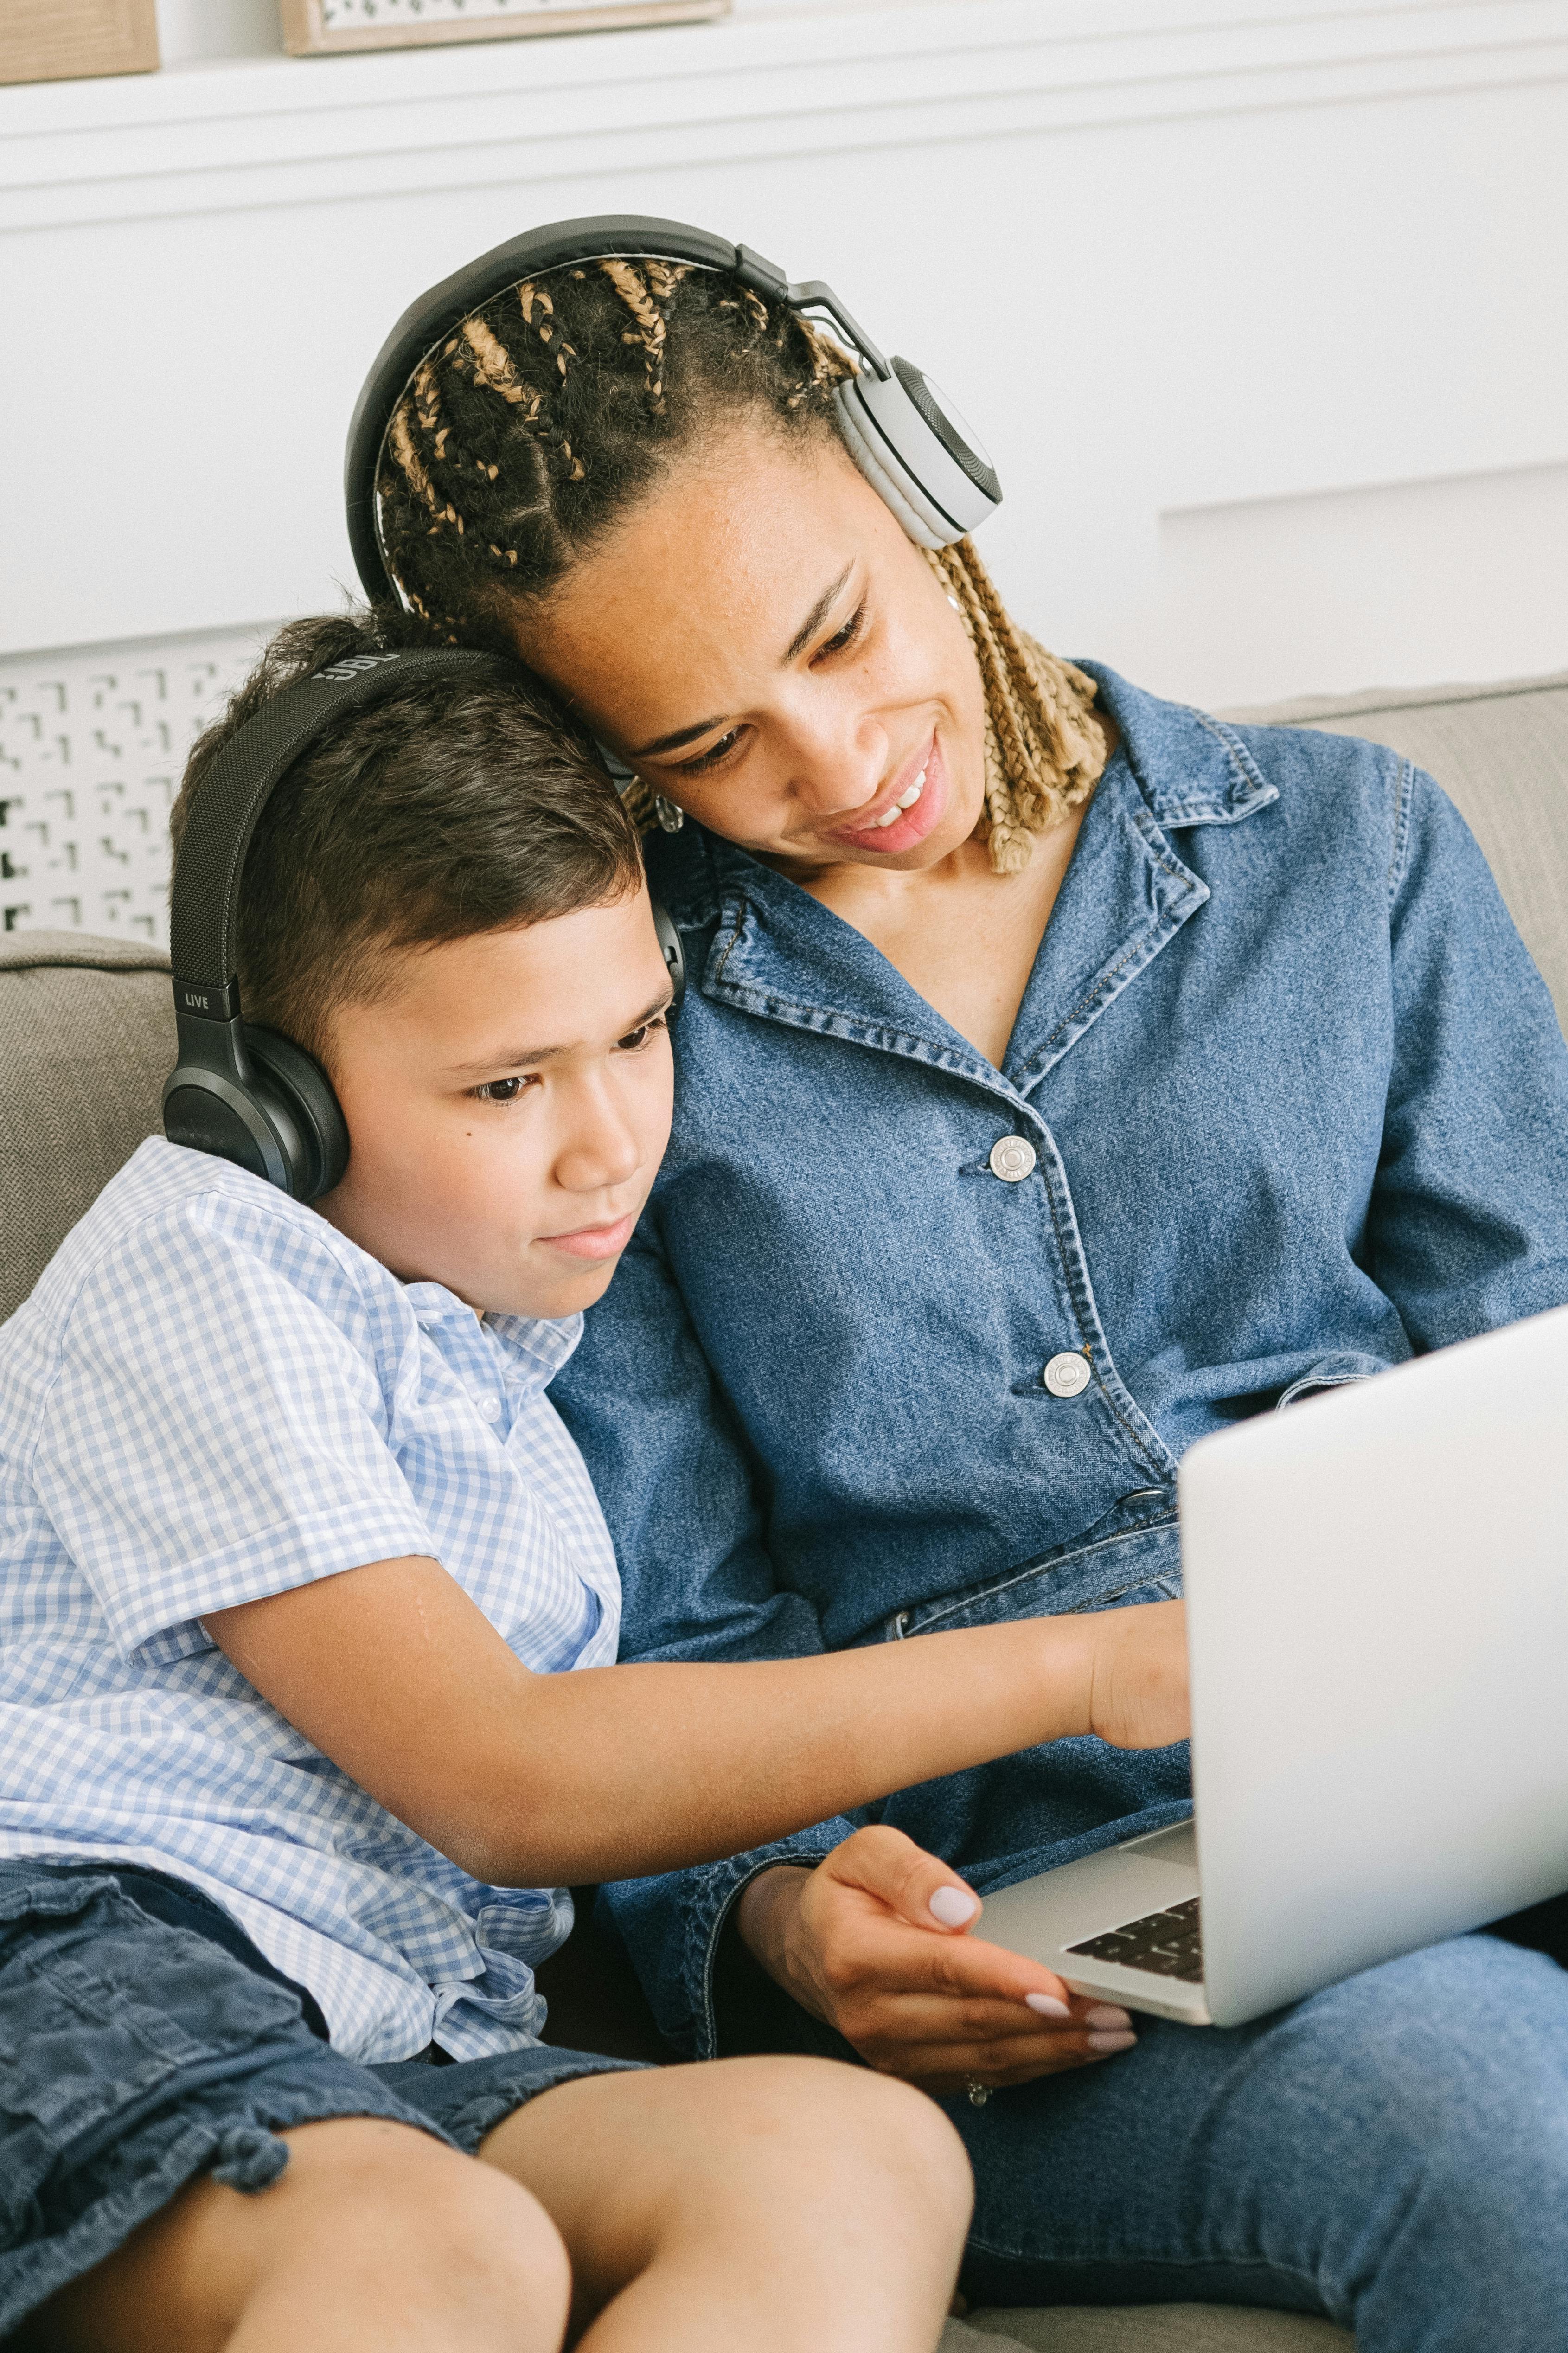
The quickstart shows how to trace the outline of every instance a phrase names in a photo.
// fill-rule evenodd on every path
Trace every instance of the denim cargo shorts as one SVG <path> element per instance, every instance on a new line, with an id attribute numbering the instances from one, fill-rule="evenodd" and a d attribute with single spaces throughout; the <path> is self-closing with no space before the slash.
<path id="1" fill-rule="evenodd" d="M 245 2192 L 264 2189 L 288 2164 L 279 2133 L 309 2121 L 353 2116 L 400 2121 L 470 2154 L 492 2126 L 535 2094 L 576 2076 L 619 2070 L 628 2063 L 539 2045 L 468 2062 L 363 2066 L 332 2052 L 312 1998 L 277 1972 L 231 1919 L 197 1891 L 156 1873 L 25 1860 L 0 1861 L 0 2339 L 55 2291 L 106 2258 L 189 2182 L 205 2174 Z"/>

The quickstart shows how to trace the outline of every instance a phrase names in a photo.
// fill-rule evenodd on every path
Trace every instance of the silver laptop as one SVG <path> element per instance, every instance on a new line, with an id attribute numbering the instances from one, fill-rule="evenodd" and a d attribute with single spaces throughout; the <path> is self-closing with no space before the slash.
<path id="1" fill-rule="evenodd" d="M 1180 1499 L 1193 1696 L 1194 1818 L 1047 1873 L 987 1898 L 978 1935 L 1044 1961 L 1076 1990 L 1190 2024 L 1238 2025 L 1354 1972 L 1568 1890 L 1568 1307 L 1251 1420 L 1197 1443 L 1181 1466 Z"/>

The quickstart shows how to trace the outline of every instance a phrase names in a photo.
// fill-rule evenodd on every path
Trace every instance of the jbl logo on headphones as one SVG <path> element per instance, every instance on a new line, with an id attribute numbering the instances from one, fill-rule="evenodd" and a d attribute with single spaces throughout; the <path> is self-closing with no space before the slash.
<path id="1" fill-rule="evenodd" d="M 369 653 L 350 657 L 336 664 L 323 669 L 315 674 L 318 679 L 339 681 L 349 681 L 360 674 L 380 665 L 395 661 L 400 658 L 396 652 Z"/>

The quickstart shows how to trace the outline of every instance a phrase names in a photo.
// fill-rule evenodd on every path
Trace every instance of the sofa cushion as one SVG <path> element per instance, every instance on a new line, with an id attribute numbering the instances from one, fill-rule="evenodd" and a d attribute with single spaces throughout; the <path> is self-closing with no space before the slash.
<path id="1" fill-rule="evenodd" d="M 159 1129 L 161 1090 L 174 1060 L 174 1028 L 167 957 L 155 946 L 67 933 L 31 932 L 0 936 L 0 1307 L 1 1321 L 25 1299 L 59 1242 L 142 1140 Z"/>
<path id="2" fill-rule="evenodd" d="M 1368 737 L 1395 750 L 1435 776 L 1461 810 L 1491 867 L 1511 913 L 1555 999 L 1560 1020 L 1568 1029 L 1568 672 L 1550 677 L 1496 684 L 1317 699 L 1226 715 L 1231 717 Z"/>

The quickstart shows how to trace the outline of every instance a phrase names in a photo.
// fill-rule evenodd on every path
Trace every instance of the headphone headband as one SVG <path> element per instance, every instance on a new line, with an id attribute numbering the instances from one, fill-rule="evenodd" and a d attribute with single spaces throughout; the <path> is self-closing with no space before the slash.
<path id="1" fill-rule="evenodd" d="M 670 260 L 733 276 L 773 304 L 826 314 L 863 363 L 862 374 L 837 402 L 847 443 L 858 464 L 917 539 L 931 547 L 948 543 L 978 524 L 1001 500 L 1001 490 L 988 461 L 963 435 L 954 433 L 920 370 L 887 357 L 825 281 L 791 282 L 778 267 L 752 249 L 691 226 L 654 216 L 603 215 L 551 224 L 502 243 L 463 267 L 411 303 L 387 338 L 366 379 L 351 421 L 345 458 L 345 496 L 349 536 L 359 575 L 369 598 L 400 600 L 379 539 L 376 487 L 384 440 L 395 411 L 415 374 L 459 322 L 523 280 L 609 258 Z M 918 445 L 912 459 L 903 447 L 910 426 L 899 420 L 912 405 Z"/>
<path id="2" fill-rule="evenodd" d="M 171 893 L 171 957 L 180 1008 L 221 1020 L 234 1019 L 239 888 L 247 853 L 260 812 L 282 776 L 347 711 L 363 708 L 432 677 L 508 673 L 516 667 L 479 650 L 432 648 L 353 656 L 294 684 L 269 700 L 220 751 L 194 797 L 176 859 Z"/>

